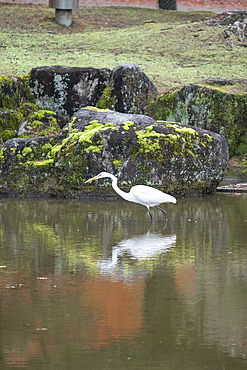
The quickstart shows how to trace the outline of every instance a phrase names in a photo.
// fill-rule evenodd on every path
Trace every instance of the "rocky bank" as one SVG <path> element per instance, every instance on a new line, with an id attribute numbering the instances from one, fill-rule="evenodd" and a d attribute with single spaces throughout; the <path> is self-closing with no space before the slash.
<path id="1" fill-rule="evenodd" d="M 103 170 L 117 175 L 120 185 L 128 188 L 139 183 L 155 186 L 175 195 L 182 195 L 198 193 L 209 193 L 215 190 L 226 170 L 228 158 L 228 146 L 225 138 L 218 134 L 197 128 L 190 127 L 176 123 L 155 120 L 145 115 L 126 114 L 90 107 L 80 109 L 63 129 L 61 133 L 53 136 L 41 136 L 29 138 L 14 138 L 6 141 L 2 151 L 1 160 L 1 194 L 22 195 L 41 195 L 85 198 L 91 194 L 105 196 L 109 191 L 109 187 L 89 186 L 84 187 L 84 181 Z"/>
<path id="2" fill-rule="evenodd" d="M 247 108 L 246 81 L 216 80 L 204 81 L 196 85 L 190 84 L 177 88 L 172 88 L 161 96 L 157 96 L 157 91 L 151 80 L 136 66 L 128 63 L 112 69 L 74 68 L 61 66 L 41 67 L 34 68 L 27 76 L 19 77 L 14 76 L 4 77 L 0 80 L 0 130 L 3 143 L 0 155 L 1 163 L 0 181 L 2 194 L 9 195 L 46 195 L 86 197 L 92 194 L 109 192 L 109 188 L 82 185 L 85 180 L 101 171 L 106 171 L 116 174 L 119 179 L 119 184 L 127 188 L 138 183 L 153 185 L 173 194 L 182 195 L 215 191 L 227 170 L 228 154 L 228 145 L 232 154 L 247 151 Z"/>

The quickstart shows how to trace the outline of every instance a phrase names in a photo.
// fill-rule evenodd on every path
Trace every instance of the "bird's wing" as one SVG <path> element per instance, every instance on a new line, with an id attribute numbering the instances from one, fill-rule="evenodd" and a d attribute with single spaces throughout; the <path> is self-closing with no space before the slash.
<path id="1" fill-rule="evenodd" d="M 163 193 L 156 189 L 148 186 L 142 185 L 136 185 L 131 189 L 131 193 L 135 198 L 137 203 L 139 203 L 148 206 L 158 205 L 158 204 L 162 203 L 163 195 Z"/>
<path id="2" fill-rule="evenodd" d="M 161 203 L 172 202 L 174 203 L 174 198 L 171 196 L 155 188 L 143 185 L 137 185 L 133 187 L 132 188 L 130 192 L 130 193 L 136 203 L 139 203 L 143 205 L 152 207 L 153 206 L 161 204 Z"/>

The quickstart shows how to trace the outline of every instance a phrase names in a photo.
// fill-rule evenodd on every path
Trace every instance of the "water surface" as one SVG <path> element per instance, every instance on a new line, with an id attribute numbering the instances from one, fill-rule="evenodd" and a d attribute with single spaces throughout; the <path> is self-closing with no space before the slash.
<path id="1" fill-rule="evenodd" d="M 227 369 L 247 369 L 247 196 L 235 194 L 216 194 L 212 196 L 180 199 L 176 205 L 171 204 L 165 205 L 168 217 L 166 225 L 163 212 L 153 209 L 154 223 L 150 223 L 149 215 L 145 207 L 122 201 L 108 202 L 70 202 L 55 200 L 32 200 L 0 199 L 0 369 L 20 368 L 36 370 L 91 369 L 166 369 L 170 370 Z"/>

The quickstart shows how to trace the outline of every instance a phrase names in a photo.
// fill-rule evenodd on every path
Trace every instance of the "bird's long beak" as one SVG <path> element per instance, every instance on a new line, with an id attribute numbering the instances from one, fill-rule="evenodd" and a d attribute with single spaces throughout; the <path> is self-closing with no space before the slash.
<path id="1" fill-rule="evenodd" d="M 90 182 L 98 178 L 98 175 L 90 179 L 85 182 L 86 183 Z"/>

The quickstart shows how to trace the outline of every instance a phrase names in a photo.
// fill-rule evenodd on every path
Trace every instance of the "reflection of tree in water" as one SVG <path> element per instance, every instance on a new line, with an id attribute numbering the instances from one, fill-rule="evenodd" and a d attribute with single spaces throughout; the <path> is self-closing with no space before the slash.
<path id="1" fill-rule="evenodd" d="M 178 234 L 178 245 L 183 246 L 188 249 L 190 246 L 197 251 L 201 250 L 205 246 L 211 246 L 212 253 L 216 254 L 225 249 L 228 242 L 229 228 L 229 211 L 225 205 L 221 203 L 220 199 L 217 196 L 211 197 L 192 198 L 181 201 L 179 214 L 175 216 L 180 225 L 180 231 Z"/>
<path id="2" fill-rule="evenodd" d="M 204 341 L 209 345 L 218 345 L 232 356 L 247 354 L 246 327 L 247 320 L 246 311 L 247 302 L 243 301 L 247 294 L 247 275 L 246 271 L 247 257 L 244 245 L 242 228 L 247 215 L 245 207 L 246 203 L 242 202 L 237 196 L 227 198 L 227 202 L 222 202 L 223 196 L 214 196 L 213 202 L 209 204 L 202 199 L 197 208 L 193 206 L 194 200 L 186 202 L 181 220 L 184 224 L 177 238 L 175 273 L 176 291 L 179 298 L 177 317 L 178 324 L 177 331 L 178 342 L 182 342 L 190 330 L 196 332 L 198 336 L 202 335 Z M 189 328 L 188 323 L 193 323 Z"/>
<path id="3" fill-rule="evenodd" d="M 1 216 L 0 233 L 1 243 L 0 258 L 7 267 L 7 274 L 0 272 L 1 301 L 0 306 L 1 347 L 6 349 L 0 356 L 8 362 L 15 361 L 23 364 L 29 361 L 47 361 L 55 364 L 54 355 L 62 348 L 68 348 L 68 353 L 76 346 L 100 350 L 100 347 L 109 349 L 111 343 L 119 343 L 123 339 L 134 340 L 146 330 L 146 321 L 151 328 L 150 312 L 153 312 L 154 328 L 157 321 L 164 326 L 164 332 L 170 329 L 171 336 L 167 340 L 167 347 L 176 344 L 178 349 L 202 346 L 216 346 L 234 356 L 246 354 L 246 285 L 247 280 L 246 265 L 246 235 L 242 232 L 246 213 L 246 202 L 236 196 L 222 200 L 221 194 L 213 197 L 181 199 L 174 209 L 169 210 L 167 228 L 161 235 L 154 232 L 163 228 L 163 218 L 155 214 L 156 220 L 150 231 L 149 245 L 155 246 L 155 241 L 150 242 L 152 237 L 157 238 L 157 249 L 153 256 L 141 254 L 141 248 L 135 248 L 142 239 L 147 240 L 148 219 L 142 210 L 122 202 L 119 206 L 104 204 L 61 203 L 50 201 L 20 201 L 2 200 L 0 207 Z M 166 236 L 175 236 L 176 245 L 170 253 L 166 253 L 164 241 Z M 146 245 L 146 249 L 149 254 L 152 249 Z M 38 275 L 47 279 L 37 280 Z M 116 261 L 112 252 L 116 252 Z"/>
<path id="4" fill-rule="evenodd" d="M 24 277 L 23 273 L 8 273 L 8 279 L 4 280 L 0 277 L 0 285 L 5 287 L 8 281 L 12 289 L 1 289 L 1 301 L 0 305 L 1 317 L 4 321 L 0 320 L 1 334 L 0 346 L 5 349 L 3 356 L 5 365 L 12 365 L 15 361 L 15 366 L 21 366 L 37 359 L 37 361 L 51 359 L 56 355 L 58 349 L 77 344 L 90 350 L 99 350 L 123 339 L 131 340 L 140 334 L 143 327 L 143 305 L 145 281 L 141 279 L 136 279 L 130 284 L 121 281 L 110 281 L 100 276 L 91 277 L 85 274 L 81 274 L 75 278 L 73 275 L 64 275 L 58 279 L 53 275 L 49 275 L 42 279 L 34 278 L 32 282 L 29 276 Z M 25 281 L 26 285 L 20 288 L 19 281 Z"/>
<path id="5" fill-rule="evenodd" d="M 175 270 L 176 291 L 178 295 L 179 301 L 177 316 L 177 336 L 181 342 L 186 338 L 189 332 L 196 331 L 198 336 L 202 336 L 203 340 L 209 345 L 218 345 L 232 356 L 247 354 L 247 345 L 246 326 L 247 322 L 246 309 L 247 301 L 243 299 L 247 294 L 247 276 L 242 275 L 241 270 L 241 265 L 237 267 L 238 272 L 231 267 L 226 260 L 231 256 L 222 256 L 222 260 L 216 259 L 211 260 L 202 254 L 199 258 L 186 264 L 182 262 L 176 265 Z M 247 260 L 243 263 L 246 267 Z"/>
<path id="6" fill-rule="evenodd" d="M 113 342 L 119 341 L 125 338 L 134 339 L 140 332 L 143 326 L 143 315 L 142 304 L 143 304 L 145 280 L 135 280 L 130 286 L 122 281 L 110 281 L 106 279 L 93 279 L 81 285 L 81 294 L 82 304 L 84 308 L 84 315 L 88 316 L 87 325 L 89 329 L 87 335 L 87 340 L 90 348 L 97 349 L 108 346 Z"/>
<path id="7" fill-rule="evenodd" d="M 78 254 L 75 248 L 75 241 L 77 230 L 85 225 L 79 226 L 77 219 L 73 216 L 71 221 L 68 210 L 57 213 L 56 208 L 46 213 L 43 220 L 41 216 L 42 212 L 36 210 L 28 214 L 28 221 L 22 228 L 22 233 L 18 238 L 5 239 L 17 252 L 9 266 L 13 265 L 14 270 L 21 262 L 26 264 L 25 275 L 22 270 L 9 274 L 6 281 L 0 281 L 3 286 L 8 284 L 18 288 L 19 281 L 23 286 L 18 291 L 18 316 L 16 316 L 16 290 L 4 290 L 3 298 L 5 303 L 1 308 L 2 316 L 8 319 L 8 327 L 20 327 L 20 322 L 29 322 L 28 331 L 24 330 L 13 336 L 9 330 L 2 337 L 2 344 L 6 350 L 4 355 L 5 363 L 16 361 L 19 365 L 36 360 L 52 359 L 59 346 L 70 345 L 78 343 L 88 349 L 108 348 L 110 344 L 124 339 L 133 340 L 144 330 L 143 305 L 147 273 L 151 271 L 148 260 L 155 258 L 175 245 L 176 236 L 165 237 L 154 233 L 141 235 L 118 242 L 115 249 L 119 257 L 121 265 L 125 271 L 131 271 L 130 275 L 126 274 L 124 280 L 122 273 L 113 276 L 98 268 L 95 256 L 100 249 L 99 237 L 95 230 L 78 237 L 77 242 L 80 247 L 82 239 L 86 249 L 78 248 Z M 109 231 L 106 227 L 106 221 L 109 226 L 113 236 L 115 231 L 120 230 L 118 237 L 121 240 L 121 216 L 115 217 L 114 212 L 102 212 L 103 218 L 93 211 L 86 223 L 88 229 L 98 216 L 101 227 L 99 231 L 106 245 L 109 240 Z M 74 266 L 84 265 L 84 269 L 78 268 L 76 275 L 67 273 L 72 270 L 69 266 L 70 262 Z M 145 223 L 141 226 L 146 230 L 150 224 Z M 37 280 L 36 275 L 42 271 L 43 275 Z M 120 264 L 116 261 L 112 264 L 118 268 Z M 33 266 L 29 268 L 30 255 Z M 17 216 L 16 222 L 21 225 L 20 220 Z M 132 223 L 131 230 L 136 230 Z M 123 257 L 128 252 L 128 258 Z M 97 246 L 96 253 L 93 246 Z M 45 207 L 45 204 L 38 207 Z M 130 214 L 127 219 L 131 219 Z M 63 226 L 68 232 L 64 231 Z"/>

